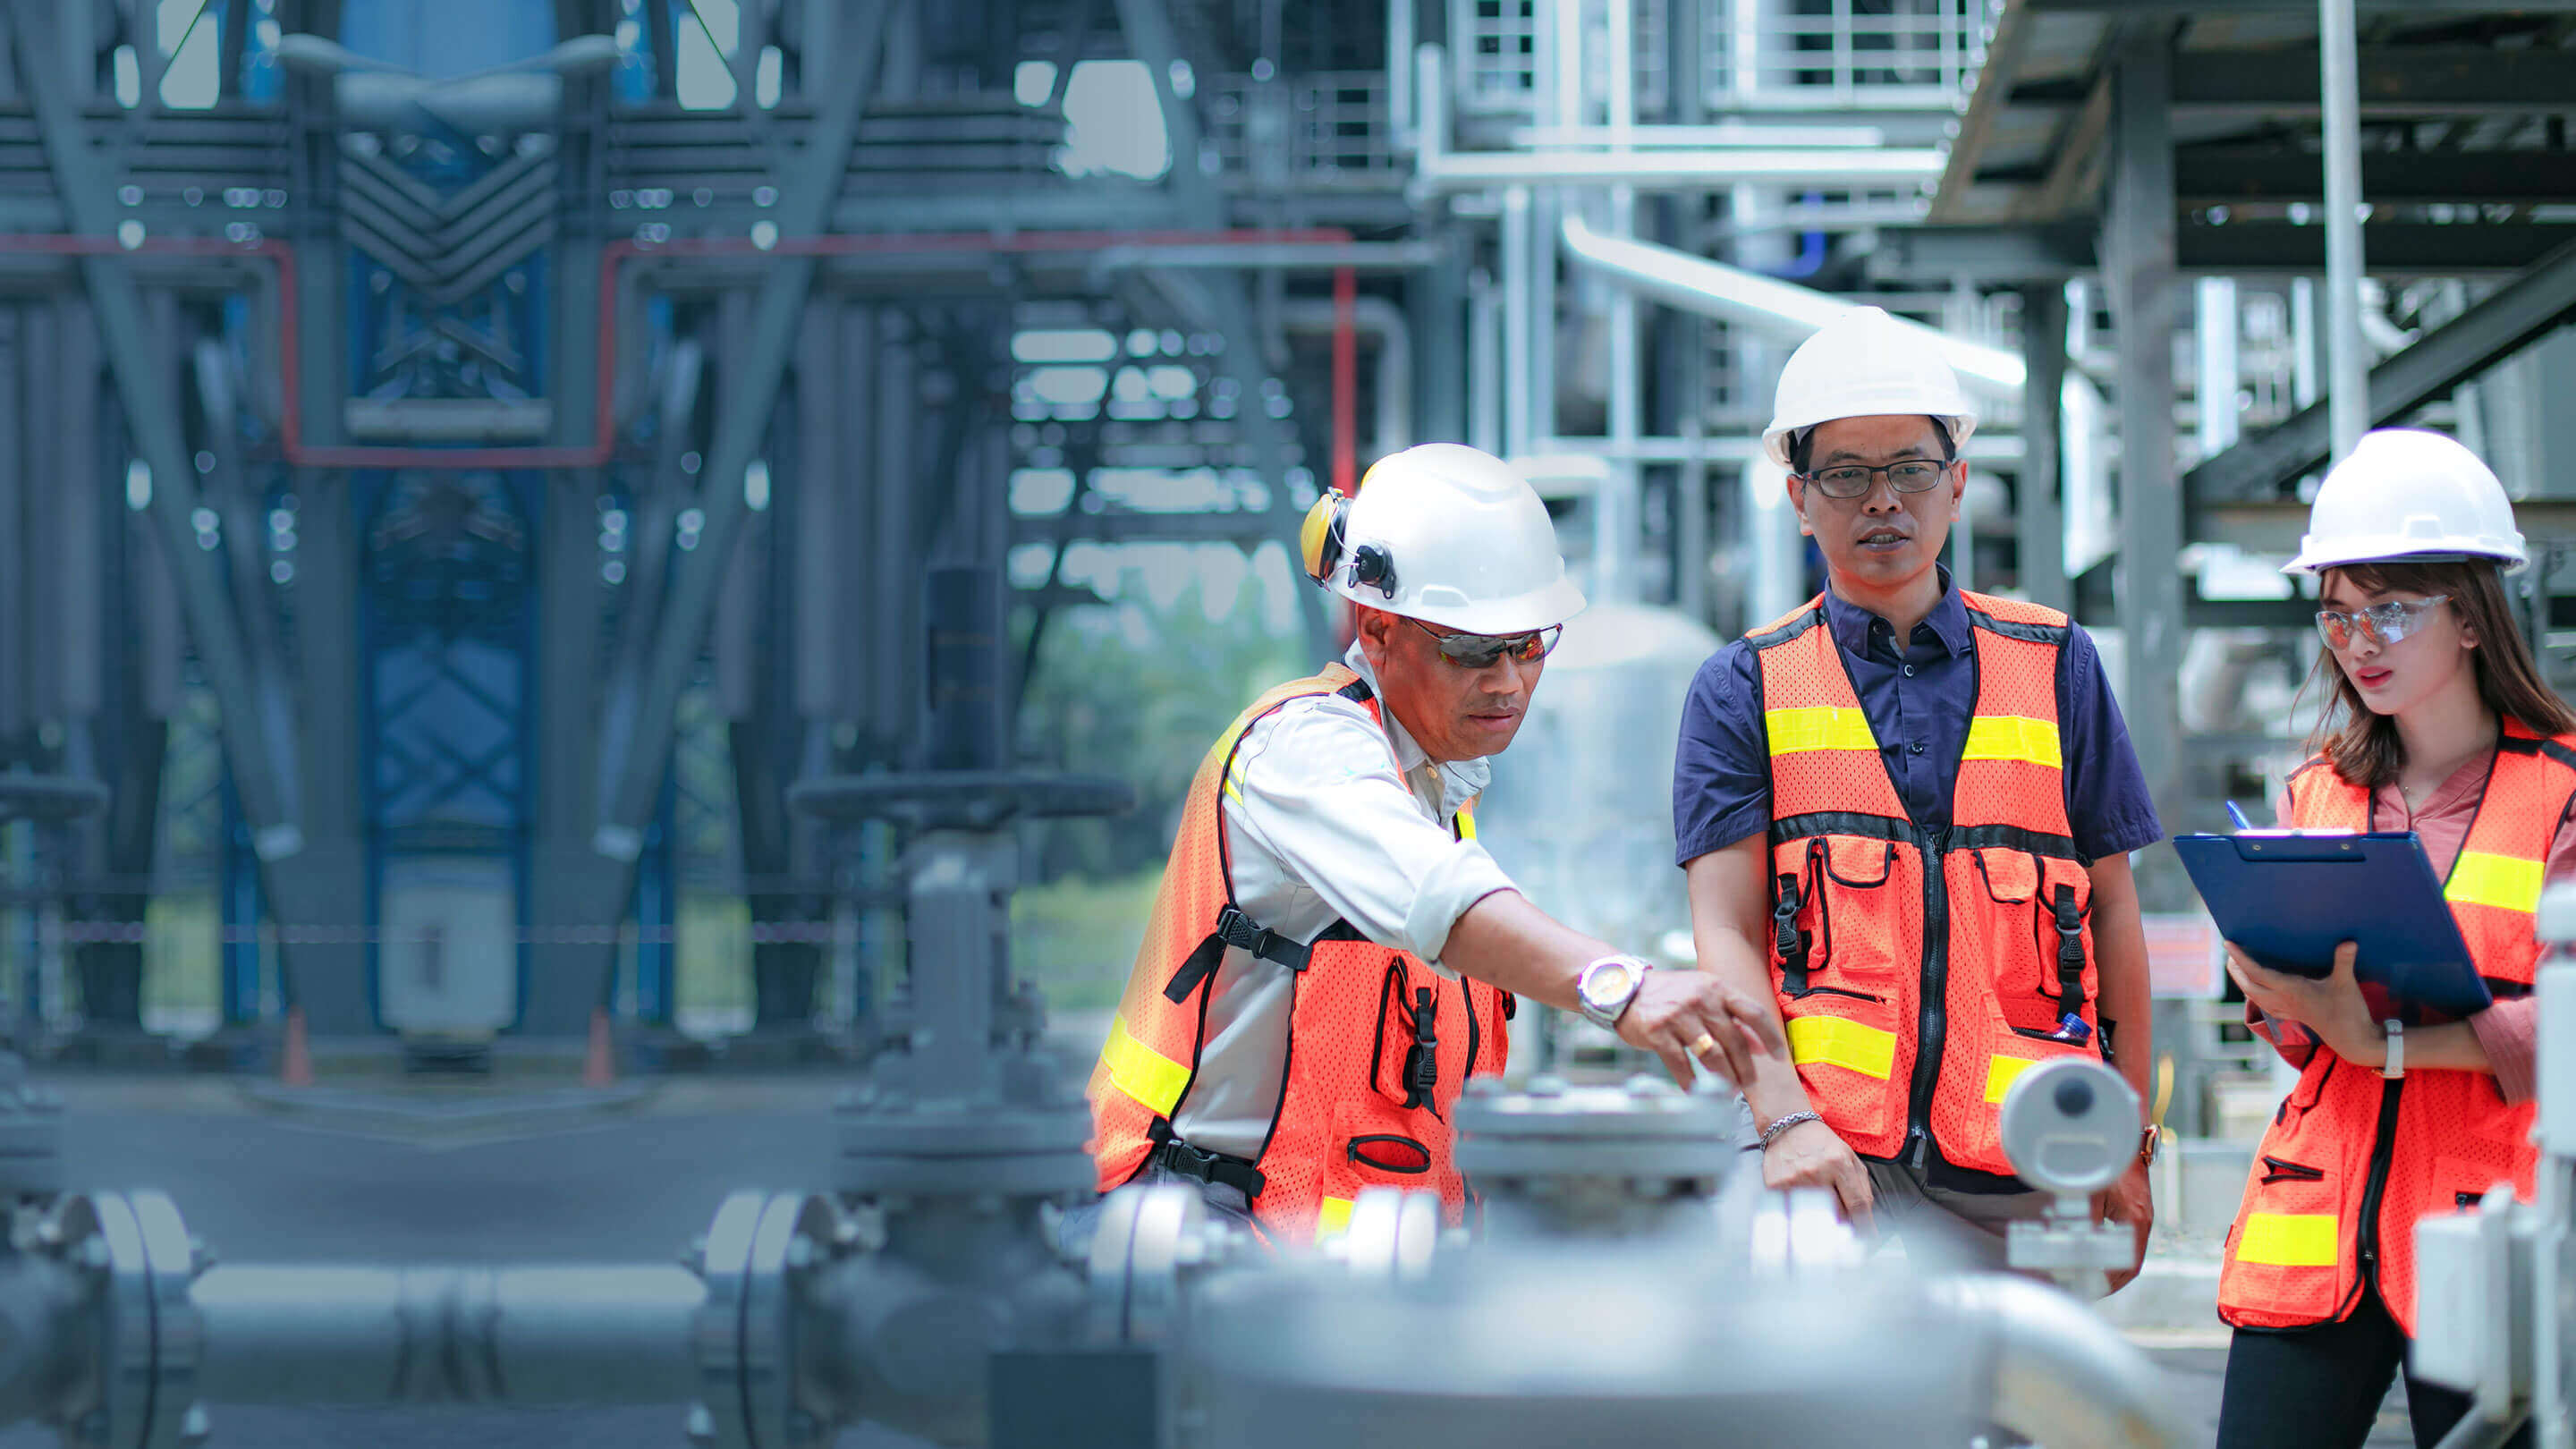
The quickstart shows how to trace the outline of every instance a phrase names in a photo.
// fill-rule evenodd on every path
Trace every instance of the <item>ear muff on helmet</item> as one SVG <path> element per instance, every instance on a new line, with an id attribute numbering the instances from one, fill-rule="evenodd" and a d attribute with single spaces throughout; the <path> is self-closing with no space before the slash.
<path id="1" fill-rule="evenodd" d="M 1300 530 L 1301 559 L 1308 577 L 1319 584 L 1329 584 L 1334 570 L 1342 564 L 1345 552 L 1344 529 L 1351 498 L 1335 490 L 1326 489 L 1308 511 Z M 1384 546 L 1366 543 L 1348 555 L 1352 587 L 1375 586 L 1390 600 L 1396 595 L 1396 577 L 1391 555 Z"/>
<path id="2" fill-rule="evenodd" d="M 1323 490 L 1304 518 L 1300 531 L 1301 557 L 1306 575 L 1319 584 L 1324 583 L 1339 560 L 1343 549 L 1343 523 L 1350 498 L 1336 489 Z"/>

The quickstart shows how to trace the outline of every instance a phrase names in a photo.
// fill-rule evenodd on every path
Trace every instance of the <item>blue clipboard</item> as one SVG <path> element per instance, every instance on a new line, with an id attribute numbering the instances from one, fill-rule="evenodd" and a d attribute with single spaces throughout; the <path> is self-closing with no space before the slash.
<path id="1" fill-rule="evenodd" d="M 2476 970 L 2421 843 L 2413 832 L 2296 835 L 2274 831 L 2231 835 L 2187 834 L 2172 841 L 2221 934 L 2266 967 L 2312 977 L 2330 974 L 2335 947 L 2344 940 L 2357 941 L 2356 976 L 2379 983 L 2400 1000 L 2459 1018 L 2492 1005 L 2493 997 Z"/>

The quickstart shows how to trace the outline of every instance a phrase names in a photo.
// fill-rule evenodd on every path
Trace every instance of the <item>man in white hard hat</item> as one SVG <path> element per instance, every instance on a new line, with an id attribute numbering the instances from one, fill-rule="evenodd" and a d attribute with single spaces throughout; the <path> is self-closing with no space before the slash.
<path id="1" fill-rule="evenodd" d="M 1788 471 L 1787 496 L 1827 564 L 1826 592 L 1715 654 L 1693 681 L 1677 750 L 1674 815 L 1702 966 L 1782 1016 L 1790 1059 L 1756 1058 L 1745 1090 L 1771 1187 L 1830 1187 L 1851 1219 L 1932 1235 L 1983 1264 L 2000 1264 L 2006 1225 L 2045 1210 L 2000 1151 L 1998 1107 L 2017 1073 L 2054 1056 L 2100 1054 L 2145 1094 L 2151 1056 L 2145 945 L 2127 853 L 2161 838 L 2153 807 L 2090 638 L 2063 613 L 1955 588 L 1937 560 L 1957 512 L 1975 414 L 1929 330 L 1859 307 L 1822 327 L 1787 362 L 1765 448 Z M 2156 1141 L 2147 1129 L 2133 1168 L 2096 1211 L 2135 1225 L 2141 1255 L 2151 1216 L 2145 1171 Z"/>
<path id="2" fill-rule="evenodd" d="M 1357 606 L 1355 641 L 1341 662 L 1264 694 L 1214 743 L 1193 784 L 1147 934 L 1090 1086 L 1101 1191 L 1133 1181 L 1194 1181 L 1215 1210 L 1248 1219 L 1274 1243 L 1311 1243 L 1343 1228 L 1357 1194 L 1372 1186 L 1437 1189 L 1456 1220 L 1466 1193 L 1451 1156 L 1450 1112 L 1467 1075 L 1500 1072 L 1516 996 L 1586 1014 L 1689 1081 L 1693 1060 L 1741 1081 L 1756 1053 L 1785 1050 L 1762 1002 L 1701 972 L 1661 970 L 1552 920 L 1523 897 L 1475 839 L 1471 805 L 1488 781 L 1484 760 L 1510 745 L 1565 620 L 1582 608 L 1536 491 L 1502 461 L 1465 446 L 1433 443 L 1394 454 L 1371 467 L 1355 499 L 1327 492 L 1308 518 L 1302 545 L 1308 576 Z"/>

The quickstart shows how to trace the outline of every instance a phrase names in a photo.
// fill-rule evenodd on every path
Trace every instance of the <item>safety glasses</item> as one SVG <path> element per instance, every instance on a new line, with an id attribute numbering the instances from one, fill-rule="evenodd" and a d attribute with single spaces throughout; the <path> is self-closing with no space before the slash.
<path id="1" fill-rule="evenodd" d="M 2433 608 L 2449 601 L 2448 595 L 2435 595 L 2417 601 L 2389 600 L 2357 611 L 2319 610 L 2315 617 L 2326 646 L 2337 651 L 2349 648 L 2356 635 L 2385 647 L 2394 644 L 2420 630 L 2422 617 Z"/>
<path id="2" fill-rule="evenodd" d="M 1949 463 L 1913 458 L 1878 467 L 1854 465 L 1838 466 L 1813 471 L 1803 476 L 1806 482 L 1829 498 L 1848 500 L 1861 498 L 1869 492 L 1876 477 L 1885 475 L 1893 492 L 1906 494 L 1926 492 L 1937 485 L 1949 469 Z"/>
<path id="3" fill-rule="evenodd" d="M 1451 664 L 1470 670 L 1483 670 L 1506 656 L 1519 663 L 1534 663 L 1544 658 L 1556 645 L 1562 633 L 1561 625 L 1519 634 L 1493 636 L 1461 633 L 1443 634 L 1415 620 L 1407 620 L 1436 640 L 1442 657 Z"/>

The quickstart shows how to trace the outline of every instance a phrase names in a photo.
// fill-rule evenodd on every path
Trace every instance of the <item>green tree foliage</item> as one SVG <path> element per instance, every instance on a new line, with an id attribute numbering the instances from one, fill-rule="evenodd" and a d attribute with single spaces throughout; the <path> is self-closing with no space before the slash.
<path id="1" fill-rule="evenodd" d="M 1108 881 L 1159 870 L 1169 852 L 1190 782 L 1215 738 L 1252 699 L 1272 685 L 1313 672 L 1301 634 L 1273 635 L 1264 620 L 1259 587 L 1247 583 L 1224 618 L 1210 621 L 1194 583 L 1166 610 L 1152 607 L 1132 568 L 1116 603 L 1067 609 L 1051 619 L 1018 721 L 1023 755 L 1046 767 L 1125 778 L 1137 791 L 1137 808 L 1121 817 L 1043 823 L 1038 845 L 1042 878 Z"/>

